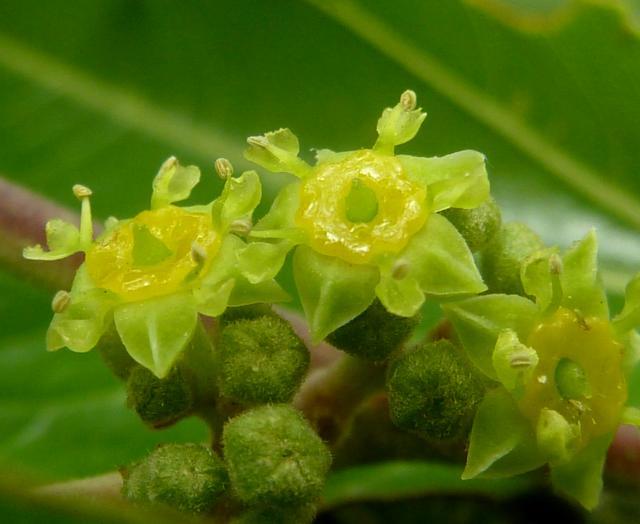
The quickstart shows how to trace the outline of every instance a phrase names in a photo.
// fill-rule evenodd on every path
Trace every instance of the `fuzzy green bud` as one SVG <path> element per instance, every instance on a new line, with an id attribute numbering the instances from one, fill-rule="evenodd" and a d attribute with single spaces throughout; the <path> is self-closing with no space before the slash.
<path id="1" fill-rule="evenodd" d="M 132 370 L 127 382 L 128 404 L 139 416 L 144 422 L 154 428 L 159 428 L 171 425 L 190 414 L 193 404 L 193 395 L 190 387 L 181 371 L 176 367 L 165 379 L 159 379 L 149 370 L 141 366 Z"/>
<path id="2" fill-rule="evenodd" d="M 236 307 L 228 307 L 225 311 L 219 318 L 220 325 L 223 327 L 230 323 L 240 320 L 254 319 L 267 316 L 278 316 L 271 308 L 271 307 L 265 304 L 253 304 L 251 305 Z"/>
<path id="3" fill-rule="evenodd" d="M 313 501 L 320 495 L 331 461 L 331 454 L 320 438 L 298 411 L 287 405 L 266 405 L 248 411 L 228 422 L 224 427 L 223 436 L 224 455 L 233 489 L 238 499 L 247 504 L 277 504 L 294 505 Z"/>
<path id="4" fill-rule="evenodd" d="M 502 221 L 500 209 L 493 198 L 489 198 L 487 201 L 478 207 L 471 209 L 451 208 L 441 212 L 458 230 L 466 241 L 469 248 L 472 252 L 477 252 L 490 242 L 493 239 L 500 229 Z"/>
<path id="5" fill-rule="evenodd" d="M 468 431 L 477 406 L 483 397 L 484 389 L 481 380 L 460 351 L 450 341 L 441 340 L 412 348 L 404 352 L 392 364 L 388 372 L 387 383 L 391 418 L 395 425 L 429 439 L 446 440 L 462 436 Z"/>
<path id="6" fill-rule="evenodd" d="M 314 504 L 304 504 L 306 505 L 289 507 L 288 506 L 278 507 L 258 508 L 247 510 L 231 520 L 231 524 L 310 524 L 313 520 L 317 511 Z"/>
<path id="7" fill-rule="evenodd" d="M 199 444 L 169 444 L 158 447 L 147 457 L 122 471 L 123 481 L 122 493 L 128 499 L 138 503 L 165 504 L 185 512 L 198 513 L 210 510 L 226 490 L 228 481 L 224 463 L 211 449 Z"/>
<path id="8" fill-rule="evenodd" d="M 113 324 L 111 324 L 110 328 L 102 335 L 96 347 L 105 363 L 115 376 L 122 380 L 127 380 L 132 370 L 141 367 L 138 363 L 131 358 Z"/>
<path id="9" fill-rule="evenodd" d="M 503 225 L 502 229 L 485 248 L 482 253 L 480 268 L 486 284 L 492 293 L 500 293 L 525 295 L 520 276 L 521 266 L 524 260 L 533 253 L 545 247 L 539 236 L 524 224 L 512 222 Z"/>
<path id="10" fill-rule="evenodd" d="M 329 335 L 326 340 L 336 347 L 356 357 L 374 361 L 380 361 L 386 359 L 392 352 L 401 347 L 404 342 L 409 338 L 418 321 L 417 317 L 402 317 L 389 313 L 377 298 L 366 310 L 351 321 Z"/>
<path id="11" fill-rule="evenodd" d="M 277 403 L 290 401 L 298 388 L 307 370 L 309 363 L 309 352 L 288 323 L 277 316 L 263 316 L 252 319 L 237 320 L 228 324 L 223 328 L 218 344 L 220 372 L 218 378 L 219 387 L 223 396 L 244 404 Z"/>

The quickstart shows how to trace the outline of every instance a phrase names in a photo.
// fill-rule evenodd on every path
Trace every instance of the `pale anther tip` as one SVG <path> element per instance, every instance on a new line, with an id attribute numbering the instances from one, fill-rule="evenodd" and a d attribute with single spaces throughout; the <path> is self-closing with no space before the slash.
<path id="1" fill-rule="evenodd" d="M 191 246 L 191 254 L 192 258 L 196 264 L 202 264 L 206 261 L 207 253 L 204 247 L 200 244 L 194 241 Z"/>
<path id="2" fill-rule="evenodd" d="M 400 103 L 404 110 L 411 111 L 415 109 L 417 104 L 417 98 L 416 93 L 412 90 L 407 90 L 402 93 L 400 99 Z"/>
<path id="3" fill-rule="evenodd" d="M 214 165 L 216 172 L 221 179 L 225 180 L 233 176 L 234 170 L 233 166 L 229 160 L 225 158 L 217 158 Z"/>
<path id="4" fill-rule="evenodd" d="M 51 307 L 54 313 L 62 313 L 68 306 L 71 300 L 70 294 L 66 291 L 60 289 L 55 295 L 52 300 Z"/>
<path id="5" fill-rule="evenodd" d="M 92 190 L 85 186 L 80 184 L 77 184 L 72 187 L 72 191 L 75 197 L 79 199 L 84 199 L 82 198 L 90 197 L 92 194 Z"/>

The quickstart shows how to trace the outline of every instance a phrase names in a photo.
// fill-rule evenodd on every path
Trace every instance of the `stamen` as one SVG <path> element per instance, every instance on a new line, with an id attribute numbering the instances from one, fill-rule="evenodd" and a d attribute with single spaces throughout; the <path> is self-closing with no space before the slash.
<path id="1" fill-rule="evenodd" d="M 89 248 L 93 240 L 93 226 L 90 202 L 90 196 L 92 195 L 92 191 L 84 185 L 77 184 L 72 187 L 73 194 L 81 201 L 80 241 L 81 246 L 85 251 Z"/>
<path id="2" fill-rule="evenodd" d="M 71 299 L 70 294 L 66 291 L 60 289 L 55 295 L 52 300 L 51 307 L 54 313 L 63 313 L 70 303 Z"/>
<path id="3" fill-rule="evenodd" d="M 417 97 L 415 92 L 411 90 L 407 90 L 403 92 L 400 98 L 400 103 L 405 111 L 411 111 L 415 109 L 417 104 Z"/>
<path id="4" fill-rule="evenodd" d="M 232 177 L 234 172 L 233 166 L 229 160 L 225 158 L 218 158 L 215 162 L 215 169 L 218 175 L 221 179 L 225 180 Z"/>

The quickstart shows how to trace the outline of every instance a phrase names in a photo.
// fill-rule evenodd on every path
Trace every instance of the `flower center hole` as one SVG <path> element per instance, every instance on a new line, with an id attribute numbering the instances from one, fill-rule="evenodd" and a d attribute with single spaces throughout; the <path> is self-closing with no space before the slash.
<path id="1" fill-rule="evenodd" d="M 372 221 L 378 213 L 378 200 L 375 191 L 369 187 L 361 179 L 357 178 L 352 181 L 350 190 L 346 198 L 346 217 L 350 222 L 357 223 L 366 223 Z"/>
<path id="2" fill-rule="evenodd" d="M 555 382 L 558 392 L 564 399 L 571 400 L 576 400 L 590 397 L 591 393 L 589 384 L 583 367 L 574 361 L 568 358 L 562 358 L 557 364 L 555 372 Z"/>
<path id="3" fill-rule="evenodd" d="M 139 267 L 156 265 L 169 257 L 174 253 L 159 239 L 153 235 L 146 226 L 133 225 L 133 235 L 134 239 L 132 255 L 133 259 L 133 265 Z"/>

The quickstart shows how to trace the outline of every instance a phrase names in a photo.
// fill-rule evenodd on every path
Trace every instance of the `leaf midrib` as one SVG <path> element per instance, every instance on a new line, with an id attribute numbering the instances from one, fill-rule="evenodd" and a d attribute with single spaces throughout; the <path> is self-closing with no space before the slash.
<path id="1" fill-rule="evenodd" d="M 547 140 L 527 123 L 509 112 L 502 104 L 471 84 L 428 52 L 419 48 L 357 2 L 350 0 L 306 0 L 314 7 L 340 23 L 378 51 L 430 86 L 461 109 L 492 130 L 540 165 L 549 173 L 570 186 L 598 205 L 635 228 L 640 230 L 640 200 L 610 183 L 602 174 L 588 166 L 560 147 Z"/>

